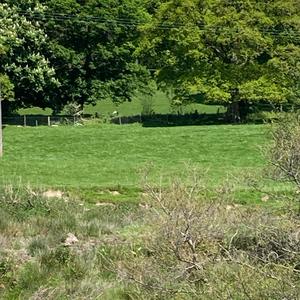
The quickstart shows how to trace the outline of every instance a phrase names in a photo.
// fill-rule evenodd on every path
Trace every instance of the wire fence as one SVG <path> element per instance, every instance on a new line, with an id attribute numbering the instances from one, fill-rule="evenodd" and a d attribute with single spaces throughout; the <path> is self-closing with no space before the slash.
<path id="1" fill-rule="evenodd" d="M 98 119 L 105 123 L 111 123 L 120 125 L 136 123 L 140 123 L 146 126 L 156 126 L 163 125 L 161 126 L 184 125 L 198 125 L 208 123 L 224 122 L 224 114 L 205 114 L 191 113 L 181 114 L 157 114 L 125 116 L 117 115 L 119 116 L 111 116 L 107 118 L 101 118 L 99 115 Z M 76 125 L 82 122 L 82 120 L 92 119 L 96 118 L 91 115 L 74 116 L 68 115 L 58 115 L 54 116 L 40 115 L 13 115 L 15 116 L 3 117 L 3 125 L 24 126 L 22 127 L 31 126 L 47 126 L 70 125 Z"/>
<path id="2" fill-rule="evenodd" d="M 7 125 L 24 126 L 24 127 L 29 126 L 49 126 L 65 124 L 71 124 L 76 125 L 79 121 L 80 123 L 81 118 L 77 116 L 63 115 L 54 116 L 38 115 L 14 115 L 16 116 L 3 117 L 3 125 Z"/>
<path id="3" fill-rule="evenodd" d="M 157 113 L 145 114 L 141 114 L 129 116 L 114 115 L 114 114 L 107 116 L 97 114 L 93 115 L 89 114 L 77 115 L 21 115 L 3 116 L 3 125 L 28 126 L 46 126 L 69 125 L 79 125 L 83 120 L 98 119 L 105 123 L 110 123 L 122 125 L 124 124 L 139 123 L 143 124 L 145 126 L 163 126 L 190 125 L 213 124 L 228 123 L 225 112 L 219 112 L 211 114 L 207 113 L 199 113 L 196 111 L 193 113 L 173 113 L 161 114 Z M 252 115 L 258 119 L 262 119 L 261 112 L 275 112 L 300 111 L 300 105 L 294 105 L 290 104 L 280 105 L 275 107 L 269 104 L 261 104 L 253 106 L 248 112 L 250 117 Z"/>

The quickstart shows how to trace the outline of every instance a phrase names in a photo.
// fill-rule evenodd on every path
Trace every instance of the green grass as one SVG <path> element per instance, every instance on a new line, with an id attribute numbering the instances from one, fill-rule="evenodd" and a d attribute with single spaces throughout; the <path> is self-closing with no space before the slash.
<path id="1" fill-rule="evenodd" d="M 66 126 L 56 127 L 36 127 L 32 128 L 8 127 L 4 129 L 4 156 L 0 162 L 0 182 L 29 184 L 35 186 L 47 186 L 77 188 L 106 187 L 116 188 L 121 187 L 138 188 L 140 179 L 140 170 L 152 163 L 152 178 L 158 179 L 161 175 L 166 179 L 171 175 L 180 175 L 184 167 L 188 163 L 203 170 L 208 170 L 207 181 L 213 183 L 219 182 L 229 174 L 239 174 L 245 171 L 252 171 L 260 168 L 265 164 L 258 147 L 263 144 L 266 139 L 265 133 L 267 128 L 261 125 L 241 125 L 173 127 L 147 128 L 135 124 L 123 126 L 102 124 L 104 125 L 90 125 L 79 127 Z"/>
<path id="2" fill-rule="evenodd" d="M 110 101 L 106 100 L 100 101 L 95 104 L 97 105 L 87 105 L 84 109 L 84 113 L 89 114 L 95 114 L 96 112 L 100 115 L 104 116 L 109 115 L 114 111 L 118 111 L 121 116 L 127 116 L 138 115 L 142 113 L 143 107 L 142 103 L 145 96 L 140 96 L 135 98 L 130 102 L 126 102 L 118 105 Z M 224 107 L 220 106 L 207 105 L 199 104 L 190 104 L 181 108 L 173 110 L 170 105 L 170 101 L 165 93 L 158 91 L 153 97 L 151 101 L 153 109 L 155 113 L 165 114 L 173 112 L 177 113 L 177 110 L 181 110 L 185 113 L 193 112 L 196 110 L 200 113 L 216 113 L 217 111 L 222 112 L 224 111 Z M 53 111 L 50 109 L 45 109 L 45 110 L 35 107 L 34 108 L 20 109 L 19 112 L 21 115 L 30 114 L 35 114 L 50 115 Z"/>
<path id="3" fill-rule="evenodd" d="M 33 107 L 31 108 L 19 109 L 18 112 L 21 115 L 51 115 L 52 113 L 52 109 L 46 108 L 48 109 L 44 109 L 37 107 Z"/>
<path id="4" fill-rule="evenodd" d="M 94 119 L 83 126 L 33 127 L 21 127 L 9 126 L 4 129 L 4 156 L 0 161 L 0 299 L 100 299 L 115 300 L 138 299 L 215 299 L 221 295 L 236 299 L 274 299 L 279 295 L 280 299 L 299 299 L 299 277 L 295 265 L 299 260 L 299 246 L 297 242 L 297 230 L 300 220 L 292 217 L 296 207 L 271 198 L 266 202 L 262 201 L 264 193 L 256 191 L 238 179 L 245 174 L 257 174 L 266 164 L 259 148 L 268 142 L 267 133 L 269 129 L 267 125 L 224 125 L 145 128 L 138 124 L 129 125 L 97 124 Z M 190 213 L 191 208 L 193 212 L 191 233 L 201 242 L 197 248 L 197 255 L 205 267 L 193 271 L 191 278 L 183 276 L 185 266 L 171 250 L 170 245 L 180 245 L 178 237 L 182 235 L 182 228 L 186 228 L 186 212 Z M 191 182 L 187 169 L 196 168 L 200 174 L 204 173 L 204 187 L 194 194 L 190 194 Z M 140 189 L 141 171 L 150 167 L 151 192 Z M 162 202 L 156 200 L 160 195 L 156 185 L 162 175 L 164 188 Z M 282 186 L 263 181 L 264 188 L 271 184 L 279 197 L 283 197 Z M 72 245 L 65 244 L 70 233 L 79 239 Z M 64 191 L 57 198 L 46 196 L 50 191 L 58 193 L 57 188 Z M 184 241 L 180 252 L 191 259 Z M 277 251 L 281 254 L 284 247 L 288 249 L 286 255 L 278 261 Z M 172 217 L 162 212 L 161 205 L 172 211 Z M 170 186 L 167 182 L 176 176 L 181 180 Z M 218 187 L 228 177 L 228 185 Z M 145 284 L 139 284 L 129 278 L 134 278 Z M 273 262 L 270 253 L 275 253 Z"/>

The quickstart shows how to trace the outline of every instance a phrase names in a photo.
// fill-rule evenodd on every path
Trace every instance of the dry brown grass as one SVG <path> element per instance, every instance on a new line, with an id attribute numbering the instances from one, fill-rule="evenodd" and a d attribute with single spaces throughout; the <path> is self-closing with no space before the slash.
<path id="1" fill-rule="evenodd" d="M 131 282 L 146 299 L 288 299 L 298 299 L 300 295 L 300 221 L 288 215 L 280 215 L 262 208 L 237 206 L 229 202 L 226 193 L 226 189 L 218 189 L 224 191 L 219 196 L 218 201 L 209 200 L 209 193 L 194 174 L 188 185 L 180 180 L 173 181 L 168 189 L 153 187 L 146 185 L 149 206 L 152 213 L 148 213 L 148 222 L 151 227 L 148 237 L 144 239 L 140 253 L 119 265 L 119 274 L 125 282 Z"/>

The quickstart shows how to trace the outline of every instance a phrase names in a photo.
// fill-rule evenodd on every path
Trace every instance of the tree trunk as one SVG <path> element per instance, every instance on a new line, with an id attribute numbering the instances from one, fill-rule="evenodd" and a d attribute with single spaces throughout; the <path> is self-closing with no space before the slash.
<path id="1" fill-rule="evenodd" d="M 240 123 L 241 119 L 240 112 L 240 103 L 237 101 L 230 103 L 227 108 L 227 110 L 226 117 L 229 122 L 234 123 Z"/>
<path id="2" fill-rule="evenodd" d="M 240 123 L 244 121 L 245 121 L 246 118 L 249 112 L 249 103 L 246 101 L 234 101 L 228 105 L 227 110 L 227 119 L 229 122 L 236 123 Z"/>

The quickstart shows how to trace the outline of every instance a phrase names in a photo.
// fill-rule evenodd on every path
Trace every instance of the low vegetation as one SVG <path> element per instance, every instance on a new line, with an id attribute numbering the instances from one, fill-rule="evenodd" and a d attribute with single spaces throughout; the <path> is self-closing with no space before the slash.
<path id="1" fill-rule="evenodd" d="M 167 189 L 156 188 L 146 185 L 146 190 L 149 197 L 150 214 L 151 234 L 148 240 L 144 240 L 143 244 L 148 249 L 129 262 L 125 263 L 126 270 L 123 274 L 125 280 L 131 280 L 140 293 L 138 297 L 146 299 L 274 299 L 299 299 L 300 278 L 299 261 L 300 256 L 299 219 L 295 218 L 295 214 L 283 214 L 273 210 L 235 205 L 230 201 L 231 197 L 225 187 L 219 187 L 216 191 L 215 197 L 211 197 L 205 186 L 194 172 L 191 181 L 185 182 L 181 179 L 173 180 Z"/>
<path id="2" fill-rule="evenodd" d="M 80 201 L 63 194 L 53 192 L 28 189 L 18 189 L 11 187 L 6 187 L 1 193 L 1 201 L 0 235 L 1 239 L 0 274 L 0 299 L 59 299 L 63 298 L 82 299 L 98 299 L 106 291 L 113 294 L 118 292 L 119 287 L 114 282 L 114 274 L 105 270 L 105 261 L 102 256 L 108 251 L 108 246 L 113 247 L 118 251 L 118 245 L 125 243 L 120 233 L 129 227 L 139 219 L 138 207 L 128 205 L 114 205 L 101 203 L 88 206 Z M 115 299 L 112 295 L 110 299 Z"/>
<path id="3" fill-rule="evenodd" d="M 194 127 L 146 128 L 137 125 L 121 126 L 102 124 L 86 124 L 80 127 L 67 126 L 28 128 L 9 127 L 5 128 L 6 153 L 1 163 L 2 181 L 0 195 L 0 299 L 174 299 L 300 299 L 300 227 L 298 205 L 298 155 L 299 123 L 297 117 L 291 117 L 290 121 L 277 124 L 267 140 L 266 135 L 270 125 L 209 126 Z M 268 159 L 264 158 L 259 148 L 264 148 Z M 263 173 L 269 159 L 271 165 Z"/>
<path id="4" fill-rule="evenodd" d="M 276 178 L 283 181 L 287 181 L 291 182 L 294 186 L 298 195 L 300 190 L 300 120 L 298 114 L 290 114 L 284 116 L 276 126 L 273 126 L 272 136 L 273 144 L 271 148 L 270 155 L 269 154 L 271 163 L 274 167 L 274 174 Z M 297 195 L 298 209 L 298 213 L 300 216 L 300 201 Z"/>
<path id="5" fill-rule="evenodd" d="M 18 189 L 7 186 L 1 193 L 0 237 L 1 241 L 0 266 L 0 299 L 200 299 L 273 299 L 298 299 L 300 295 L 300 257 L 299 220 L 293 211 L 284 213 L 273 208 L 237 205 L 233 200 L 230 189 L 226 186 L 218 186 L 213 190 L 207 189 L 201 175 L 196 171 L 187 177 L 172 180 L 164 187 L 150 184 L 145 177 L 139 203 L 120 203 L 102 202 L 90 204 L 58 191 L 46 191 L 27 188 Z"/>

